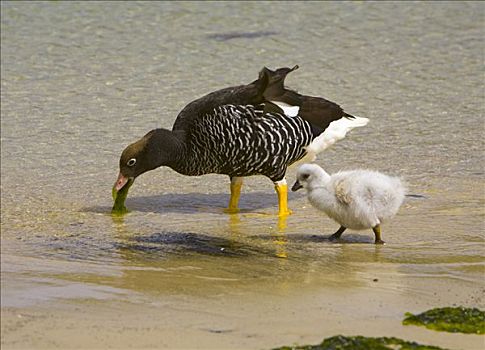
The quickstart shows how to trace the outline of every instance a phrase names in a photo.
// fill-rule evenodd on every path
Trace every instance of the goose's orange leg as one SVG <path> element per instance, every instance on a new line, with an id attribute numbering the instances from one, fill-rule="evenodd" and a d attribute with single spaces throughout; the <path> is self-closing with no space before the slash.
<path id="1" fill-rule="evenodd" d="M 285 179 L 283 179 L 283 180 L 275 182 L 275 189 L 277 193 L 278 197 L 279 212 L 278 215 L 281 216 L 286 216 L 291 214 L 291 212 L 288 208 L 287 195 L 288 191 L 288 187 Z"/>
<path id="2" fill-rule="evenodd" d="M 227 213 L 238 213 L 239 211 L 238 205 L 242 186 L 243 181 L 243 177 L 235 177 L 231 178 L 231 183 L 230 187 L 231 193 L 228 208 L 224 210 Z"/>

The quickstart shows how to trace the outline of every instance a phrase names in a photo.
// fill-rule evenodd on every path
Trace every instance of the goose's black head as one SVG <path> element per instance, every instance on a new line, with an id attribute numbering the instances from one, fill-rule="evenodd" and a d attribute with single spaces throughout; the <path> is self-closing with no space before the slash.
<path id="1" fill-rule="evenodd" d="M 148 133 L 139 140 L 131 144 L 125 148 L 121 155 L 119 163 L 120 172 L 117 180 L 114 186 L 114 190 L 119 191 L 128 183 L 134 182 L 135 178 L 144 173 L 164 165 L 170 165 L 176 154 L 177 140 L 171 131 L 164 129 L 154 129 Z"/>

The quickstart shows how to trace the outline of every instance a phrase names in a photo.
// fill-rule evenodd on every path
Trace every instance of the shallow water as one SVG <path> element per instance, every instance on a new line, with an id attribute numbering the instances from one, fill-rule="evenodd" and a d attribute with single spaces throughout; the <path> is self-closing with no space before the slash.
<path id="1" fill-rule="evenodd" d="M 20 308 L 92 300 L 110 301 L 154 307 L 167 303 L 200 311 L 238 299 L 234 311 L 251 319 L 251 309 L 271 310 L 270 298 L 279 298 L 281 308 L 296 300 L 307 312 L 318 297 L 339 306 L 339 312 L 364 324 L 374 317 L 387 317 L 397 322 L 405 311 L 422 311 L 420 307 L 454 304 L 484 308 L 484 120 L 483 71 L 484 5 L 480 3 L 199 3 L 177 2 L 145 3 L 1 3 L 1 178 L 2 308 Z M 228 200 L 229 180 L 224 176 L 185 177 L 165 168 L 142 175 L 132 187 L 126 205 L 132 211 L 123 218 L 111 217 L 111 187 L 117 176 L 118 158 L 123 148 L 154 127 L 170 128 L 179 110 L 191 100 L 216 89 L 253 81 L 262 67 L 294 66 L 302 67 L 288 77 L 288 85 L 304 93 L 323 96 L 339 103 L 349 113 L 370 118 L 368 127 L 353 130 L 349 136 L 320 157 L 317 162 L 331 172 L 363 166 L 403 177 L 414 197 L 408 197 L 397 218 L 383 226 L 384 247 L 373 246 L 372 232 L 345 232 L 342 243 L 332 244 L 324 239 L 339 227 L 309 206 L 302 192 L 290 193 L 291 216 L 281 221 L 275 216 L 277 202 L 271 181 L 260 176 L 245 180 L 239 215 L 228 215 L 221 212 Z M 389 299 L 389 310 L 366 308 L 356 311 L 369 294 Z M 280 329 L 290 343 L 304 339 L 305 333 L 291 334 Z M 257 346 L 277 347 L 283 343 L 262 337 Z M 190 330 L 193 322 L 180 316 L 175 325 Z M 255 347 L 239 334 L 232 334 L 237 344 Z M 338 302 L 338 295 L 361 295 L 347 300 L 348 307 Z M 258 330 L 262 334 L 276 331 L 270 322 Z M 472 348 L 477 341 L 466 337 L 462 346 Z M 357 324 L 341 330 L 350 334 L 360 329 Z M 295 169 L 288 172 L 288 183 L 294 181 Z M 294 321 L 301 323 L 305 316 L 297 313 Z M 194 317 L 203 322 L 205 313 L 200 312 Z"/>

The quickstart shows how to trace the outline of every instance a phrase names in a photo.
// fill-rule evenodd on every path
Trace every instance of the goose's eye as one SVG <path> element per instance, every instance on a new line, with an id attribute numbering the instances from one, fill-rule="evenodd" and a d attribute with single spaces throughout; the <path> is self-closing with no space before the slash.
<path id="1" fill-rule="evenodd" d="M 310 175 L 308 174 L 302 174 L 301 177 L 302 180 L 307 180 L 308 179 Z"/>
<path id="2" fill-rule="evenodd" d="M 136 164 L 136 160 L 137 159 L 133 158 L 131 159 L 127 162 L 127 164 L 130 168 L 131 167 L 135 165 Z"/>

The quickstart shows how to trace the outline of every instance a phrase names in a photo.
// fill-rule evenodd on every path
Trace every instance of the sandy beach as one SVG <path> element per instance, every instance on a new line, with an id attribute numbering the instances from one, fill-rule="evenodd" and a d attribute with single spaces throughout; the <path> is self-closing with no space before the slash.
<path id="1" fill-rule="evenodd" d="M 484 293 L 460 282 L 441 282 L 437 279 L 431 280 L 425 285 L 418 281 L 408 281 L 411 285 L 404 295 L 393 287 L 392 275 L 385 274 L 378 282 L 373 282 L 374 275 L 359 276 L 367 286 L 356 291 L 344 288 L 325 293 L 315 292 L 299 293 L 298 288 L 283 290 L 278 288 L 263 295 L 256 290 L 228 297 L 216 296 L 209 298 L 167 298 L 157 303 L 146 300 L 147 296 L 130 296 L 137 301 L 127 302 L 122 296 L 106 299 L 77 299 L 47 303 L 41 307 L 2 308 L 2 348 L 21 349 L 69 349 L 106 349 L 111 348 L 154 349 L 158 348 L 179 349 L 270 349 L 278 346 L 296 344 L 316 344 L 324 338 L 338 335 L 392 336 L 429 345 L 435 345 L 450 349 L 483 349 L 485 337 L 478 335 L 464 335 L 435 332 L 419 327 L 400 325 L 404 310 L 424 310 L 431 305 L 451 305 L 457 302 L 461 305 L 475 305 Z M 123 290 L 108 291 L 104 294 L 122 294 Z"/>

